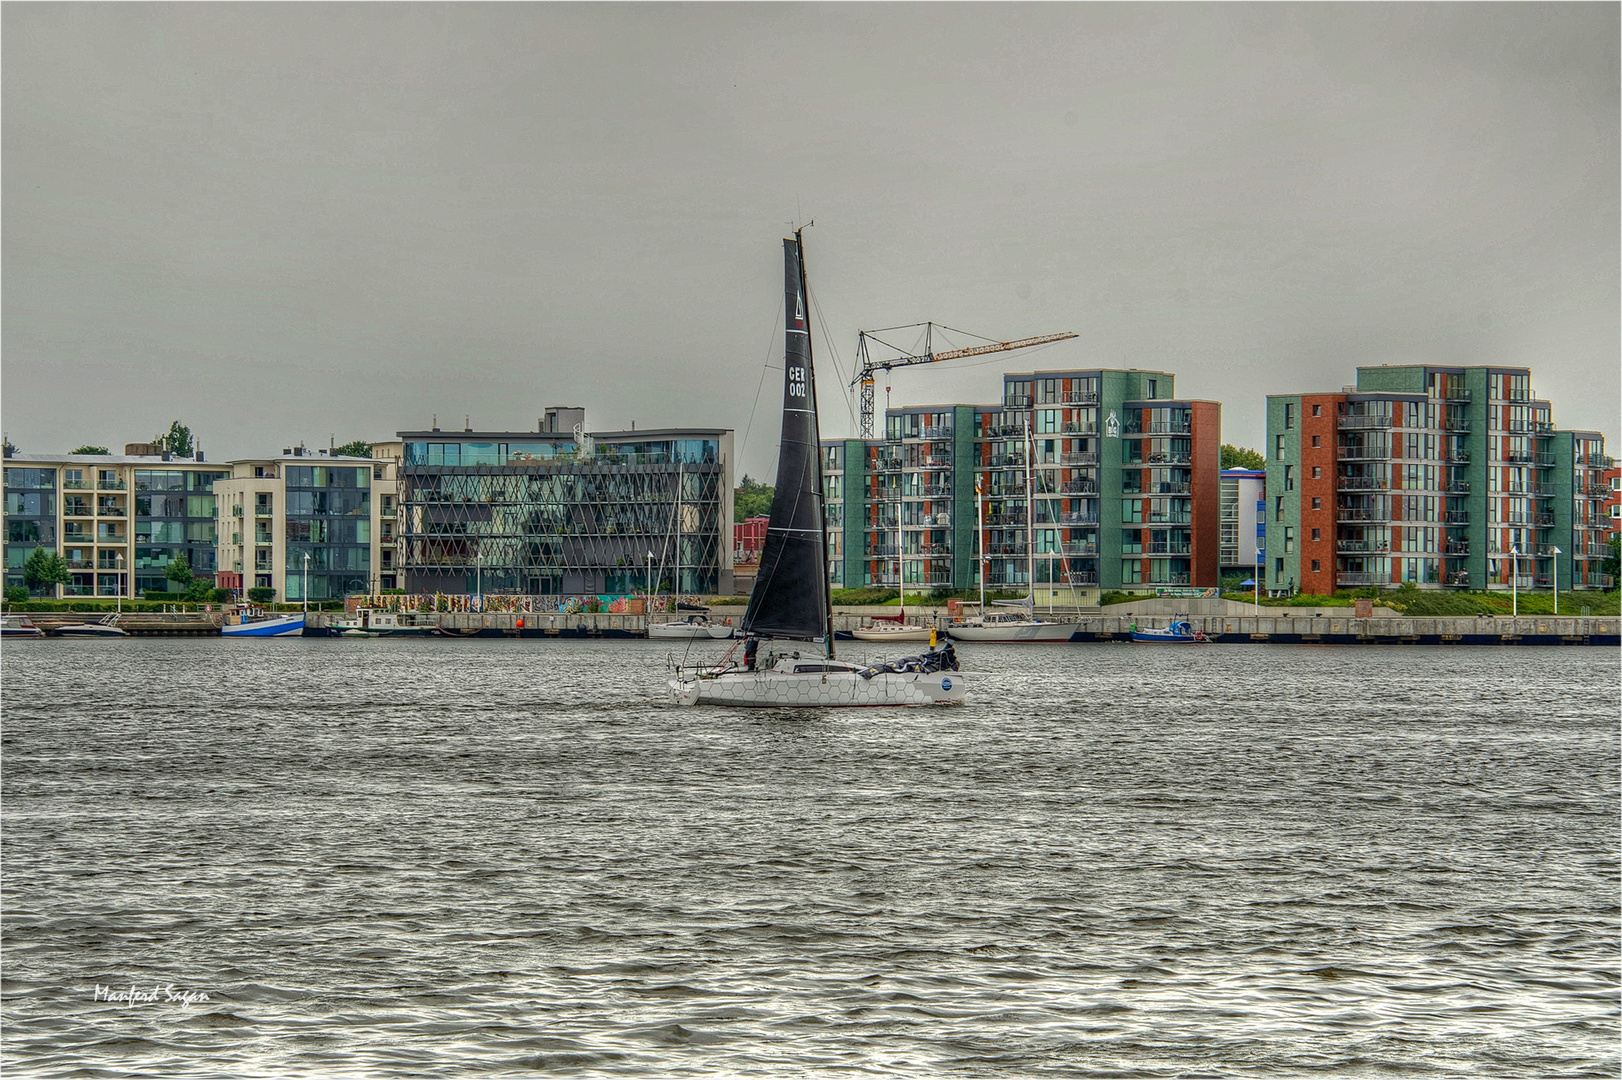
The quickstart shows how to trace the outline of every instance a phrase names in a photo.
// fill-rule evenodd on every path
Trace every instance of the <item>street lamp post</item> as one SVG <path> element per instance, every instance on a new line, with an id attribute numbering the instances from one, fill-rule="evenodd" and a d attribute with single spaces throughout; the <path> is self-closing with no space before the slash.
<path id="1" fill-rule="evenodd" d="M 1253 578 L 1254 607 L 1256 616 L 1259 617 L 1259 593 L 1261 576 L 1260 569 L 1262 563 L 1263 553 L 1261 548 L 1256 548 Z"/>
<path id="2" fill-rule="evenodd" d="M 305 552 L 302 559 L 303 569 L 303 580 L 301 594 L 304 615 L 307 617 L 308 609 L 308 580 L 310 560 L 310 554 Z"/>
<path id="3" fill-rule="evenodd" d="M 1518 547 L 1512 544 L 1512 617 L 1518 617 Z"/>
<path id="4" fill-rule="evenodd" d="M 122 569 L 124 561 L 124 557 L 122 552 L 115 553 L 117 588 L 118 592 L 117 597 L 117 613 L 121 615 L 121 604 L 124 591 L 124 581 Z"/>
<path id="5" fill-rule="evenodd" d="M 647 601 L 646 606 L 647 614 L 651 615 L 653 611 L 653 600 L 654 592 L 652 575 L 654 554 L 650 550 L 646 555 L 647 566 L 646 583 Z"/>
<path id="6" fill-rule="evenodd" d="M 476 591 L 480 599 L 480 609 L 482 612 L 482 548 L 476 552 Z"/>
<path id="7" fill-rule="evenodd" d="M 1553 612 L 1557 617 L 1558 613 L 1558 561 L 1559 557 L 1562 553 L 1561 549 L 1557 547 L 1552 547 L 1553 556 L 1552 565 L 1552 579 L 1554 608 Z"/>

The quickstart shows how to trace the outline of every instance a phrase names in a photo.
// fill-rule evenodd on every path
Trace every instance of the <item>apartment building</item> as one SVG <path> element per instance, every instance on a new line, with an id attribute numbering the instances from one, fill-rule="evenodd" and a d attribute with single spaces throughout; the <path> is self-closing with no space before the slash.
<path id="1" fill-rule="evenodd" d="M 886 410 L 884 439 L 824 441 L 823 448 L 830 535 L 830 574 L 836 586 L 905 585 L 908 590 L 977 588 L 1034 593 L 1039 602 L 1065 602 L 1098 589 L 1215 586 L 1218 578 L 1220 405 L 1176 398 L 1171 373 L 1093 369 L 1004 374 L 1000 402 L 989 405 L 927 405 Z"/>
<path id="2" fill-rule="evenodd" d="M 1220 519 L 1221 569 L 1224 574 L 1243 572 L 1250 575 L 1257 573 L 1265 558 L 1266 538 L 1266 470 L 1240 469 L 1220 470 Z"/>
<path id="3" fill-rule="evenodd" d="M 68 566 L 71 581 L 48 594 L 61 597 L 138 597 L 147 590 L 168 591 L 173 586 L 164 573 L 176 558 L 185 558 L 197 575 L 212 576 L 216 569 L 216 518 L 214 484 L 229 473 L 225 466 L 205 462 L 202 454 L 183 459 L 159 451 L 149 444 L 129 444 L 124 455 L 15 455 L 4 460 L 5 518 L 5 585 L 23 585 L 23 565 L 37 546 L 61 554 Z"/>
<path id="4" fill-rule="evenodd" d="M 298 447 L 285 448 L 279 456 L 231 461 L 229 476 L 215 482 L 219 585 L 244 592 L 252 588 L 271 588 L 277 602 L 325 601 L 395 587 L 390 569 L 394 559 L 398 483 L 394 460 L 340 456 Z"/>
<path id="5" fill-rule="evenodd" d="M 733 587 L 733 518 L 732 433 L 726 429 L 665 429 L 587 433 L 583 409 L 551 408 L 532 432 L 411 431 L 399 432 L 400 586 L 411 593 L 626 594 L 647 589 L 695 594 L 730 593 Z"/>
<path id="6" fill-rule="evenodd" d="M 1266 510 L 1270 535 L 1265 583 L 1270 592 L 1324 594 L 1355 587 L 1503 588 L 1548 588 L 1558 576 L 1563 588 L 1602 588 L 1603 472 L 1610 464 L 1601 434 L 1555 429 L 1549 402 L 1535 398 L 1529 368 L 1403 366 L 1359 367 L 1356 385 L 1331 393 L 1268 396 Z"/>

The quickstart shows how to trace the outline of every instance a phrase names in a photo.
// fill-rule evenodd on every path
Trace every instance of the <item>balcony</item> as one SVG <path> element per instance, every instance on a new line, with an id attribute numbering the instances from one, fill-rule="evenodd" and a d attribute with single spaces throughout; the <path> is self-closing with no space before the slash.
<path id="1" fill-rule="evenodd" d="M 1066 542 L 1061 545 L 1061 553 L 1067 556 L 1078 557 L 1097 557 L 1098 549 L 1096 545 L 1092 544 L 1072 542 Z"/>
<path id="2" fill-rule="evenodd" d="M 1099 460 L 1097 452 L 1068 452 L 1062 454 L 1060 464 L 1067 466 L 1090 466 L 1097 465 Z"/>
<path id="3" fill-rule="evenodd" d="M 949 498 L 952 494 L 952 490 L 951 485 L 926 485 L 921 489 L 922 497 L 927 499 L 944 498 Z"/>
<path id="4" fill-rule="evenodd" d="M 97 480 L 96 489 L 104 491 L 122 491 L 126 490 L 126 485 L 124 481 L 117 479 L 101 478 Z"/>
<path id="5" fill-rule="evenodd" d="M 1089 495 L 1096 494 L 1096 482 L 1083 480 L 1076 480 L 1065 483 L 1062 487 L 1061 493 L 1071 495 Z"/>
<path id="6" fill-rule="evenodd" d="M 1338 459 L 1342 461 L 1387 461 L 1391 456 L 1390 451 L 1364 447 L 1357 448 L 1344 447 L 1337 451 Z"/>
<path id="7" fill-rule="evenodd" d="M 1191 584 L 1191 575 L 1184 573 L 1170 573 L 1156 574 L 1152 567 L 1150 575 L 1142 584 L 1152 586 L 1186 586 Z"/>
<path id="8" fill-rule="evenodd" d="M 1059 525 L 1070 527 L 1096 527 L 1099 523 L 1096 515 L 1073 513 L 1061 514 Z"/>
<path id="9" fill-rule="evenodd" d="M 1444 523 L 1450 525 L 1463 526 L 1469 524 L 1471 516 L 1469 512 L 1464 510 L 1451 510 L 1444 513 Z"/>
<path id="10" fill-rule="evenodd" d="M 73 490 L 88 490 L 92 488 L 92 484 L 88 481 L 80 479 L 68 479 L 63 481 L 62 485 L 64 489 Z"/>
<path id="11" fill-rule="evenodd" d="M 1616 462 L 1615 458 L 1602 453 L 1597 453 L 1578 457 L 1578 464 L 1585 465 L 1590 468 L 1609 469 L 1615 466 Z"/>
<path id="12" fill-rule="evenodd" d="M 1442 461 L 1452 464 L 1467 464 L 1471 461 L 1471 456 L 1469 452 L 1464 450 L 1450 450 L 1444 452 L 1442 456 Z"/>
<path id="13" fill-rule="evenodd" d="M 1470 588 L 1470 579 L 1468 571 L 1462 570 L 1444 575 L 1443 584 L 1451 588 Z"/>
<path id="14" fill-rule="evenodd" d="M 1392 421 L 1389 415 L 1377 415 L 1353 413 L 1343 413 L 1338 418 L 1337 425 L 1341 430 L 1382 429 L 1392 427 Z"/>
<path id="15" fill-rule="evenodd" d="M 1032 397 L 1027 395 L 1006 395 L 1004 403 L 1004 408 L 1008 408 L 1015 409 L 1032 407 L 1033 403 Z"/>
<path id="16" fill-rule="evenodd" d="M 1338 507 L 1336 514 L 1337 518 L 1342 521 L 1353 522 L 1381 522 L 1393 520 L 1390 507 Z"/>
<path id="17" fill-rule="evenodd" d="M 1170 453 L 1172 454 L 1151 454 L 1141 465 L 1151 468 L 1172 467 L 1187 467 L 1191 465 L 1191 457 L 1186 454 Z"/>
<path id="18" fill-rule="evenodd" d="M 1142 545 L 1143 553 L 1151 555 L 1190 555 L 1192 548 L 1190 543 L 1150 543 Z"/>
<path id="19" fill-rule="evenodd" d="M 1377 544 L 1361 540 L 1337 540 L 1336 549 L 1337 553 L 1346 554 L 1384 554 L 1389 553 L 1389 543 Z"/>
<path id="20" fill-rule="evenodd" d="M 1376 572 L 1336 571 L 1336 585 L 1355 586 L 1382 586 L 1391 585 L 1389 572 L 1380 573 Z"/>
<path id="21" fill-rule="evenodd" d="M 97 516 L 104 518 L 123 518 L 127 516 L 125 508 L 116 504 L 110 503 L 103 503 L 97 506 Z"/>
<path id="22" fill-rule="evenodd" d="M 1066 422 L 1061 425 L 1060 433 L 1067 435 L 1093 435 L 1097 433 L 1097 423 L 1078 422 Z"/>
<path id="23" fill-rule="evenodd" d="M 920 436 L 923 439 L 951 439 L 953 433 L 951 427 L 940 427 L 925 427 L 921 429 Z"/>
<path id="24" fill-rule="evenodd" d="M 1191 524 L 1191 515 L 1186 513 L 1181 514 L 1175 513 L 1152 513 L 1144 519 L 1151 524 Z"/>
<path id="25" fill-rule="evenodd" d="M 1436 393 L 1434 397 L 1438 400 L 1452 402 L 1462 401 L 1467 402 L 1473 398 L 1470 390 L 1458 387 L 1435 387 Z"/>
<path id="26" fill-rule="evenodd" d="M 1152 435 L 1175 434 L 1191 434 L 1191 421 L 1171 421 L 1169 422 L 1155 422 L 1143 426 L 1141 433 Z"/>
<path id="27" fill-rule="evenodd" d="M 1099 394 L 1095 391 L 1073 391 L 1062 395 L 1060 404 L 1071 405 L 1096 405 L 1099 400 Z"/>
<path id="28" fill-rule="evenodd" d="M 1149 484 L 1142 494 L 1157 495 L 1186 495 L 1191 494 L 1191 485 L 1183 483 L 1159 482 Z"/>
<path id="29" fill-rule="evenodd" d="M 1338 490 L 1347 491 L 1366 491 L 1381 490 L 1385 487 L 1382 482 L 1377 479 L 1368 477 L 1343 477 L 1338 480 L 1337 485 Z"/>
<path id="30" fill-rule="evenodd" d="M 1471 484 L 1467 481 L 1453 481 L 1445 484 L 1442 490 L 1447 493 L 1456 495 L 1469 494 L 1471 490 Z"/>
<path id="31" fill-rule="evenodd" d="M 891 457 L 879 457 L 874 464 L 874 472 L 898 472 L 904 470 L 904 462 L 901 458 Z"/>

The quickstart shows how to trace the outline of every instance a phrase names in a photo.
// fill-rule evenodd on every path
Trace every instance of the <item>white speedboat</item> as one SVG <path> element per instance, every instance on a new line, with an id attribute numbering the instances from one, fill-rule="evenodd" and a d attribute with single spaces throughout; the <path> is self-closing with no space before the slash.
<path id="1" fill-rule="evenodd" d="M 43 637 L 43 632 L 25 615 L 5 615 L 0 617 L 0 636 L 7 637 Z"/>
<path id="2" fill-rule="evenodd" d="M 706 704 L 751 707 L 837 707 L 962 704 L 968 688 L 950 644 L 895 662 L 864 666 L 835 659 L 828 575 L 827 529 L 803 260 L 798 232 L 785 243 L 785 349 L 783 415 L 776 486 L 761 561 L 741 630 L 747 638 L 739 658 L 736 644 L 720 662 L 678 669 L 668 685 L 672 699 L 680 705 Z M 756 663 L 762 641 L 768 648 L 764 661 Z"/>
<path id="3" fill-rule="evenodd" d="M 655 639 L 730 639 L 734 634 L 734 629 L 729 622 L 715 623 L 706 614 L 691 614 L 679 620 L 659 623 L 650 623 L 647 628 L 647 637 Z"/>
<path id="4" fill-rule="evenodd" d="M 61 625 L 55 629 L 52 636 L 88 638 L 108 638 L 128 636 L 128 632 L 116 625 L 120 615 L 113 613 L 93 622 Z"/>

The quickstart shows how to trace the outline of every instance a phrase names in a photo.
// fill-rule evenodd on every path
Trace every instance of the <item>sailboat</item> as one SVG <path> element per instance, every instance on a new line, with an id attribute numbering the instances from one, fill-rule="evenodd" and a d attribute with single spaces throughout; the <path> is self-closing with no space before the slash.
<path id="1" fill-rule="evenodd" d="M 1026 460 L 1026 548 L 1028 579 L 1031 591 L 1024 600 L 1003 602 L 1024 607 L 1029 610 L 987 613 L 985 605 L 986 562 L 981 559 L 981 614 L 957 620 L 947 626 L 946 633 L 956 640 L 982 642 L 1020 642 L 1053 643 L 1068 642 L 1082 627 L 1081 622 L 1039 618 L 1035 616 L 1034 587 L 1034 476 L 1032 435 L 1028 422 L 1025 432 Z M 981 502 L 977 484 L 976 497 L 978 519 Z M 983 521 L 979 521 L 977 536 L 984 536 Z"/>
<path id="2" fill-rule="evenodd" d="M 896 526 L 899 607 L 896 615 L 876 615 L 869 618 L 868 624 L 852 631 L 852 635 L 858 640 L 873 642 L 895 641 L 910 642 L 931 640 L 932 631 L 923 625 L 907 623 L 905 614 L 904 549 L 904 535 L 902 529 L 902 504 L 898 499 Z"/>
<path id="3" fill-rule="evenodd" d="M 799 230 L 785 241 L 785 351 L 782 426 L 776 486 L 760 566 L 741 628 L 746 638 L 740 660 L 736 644 L 719 664 L 679 669 L 667 685 L 673 699 L 682 705 L 709 704 L 754 707 L 837 707 L 963 703 L 967 688 L 949 642 L 916 656 L 874 665 L 853 664 L 835 659 L 828 571 L 826 515 L 823 499 L 822 466 L 801 234 Z"/>

